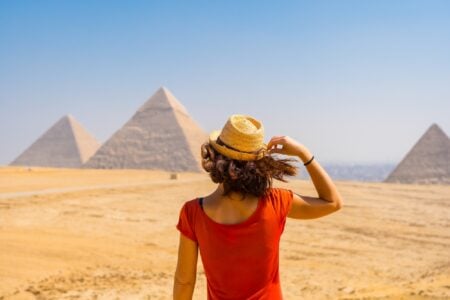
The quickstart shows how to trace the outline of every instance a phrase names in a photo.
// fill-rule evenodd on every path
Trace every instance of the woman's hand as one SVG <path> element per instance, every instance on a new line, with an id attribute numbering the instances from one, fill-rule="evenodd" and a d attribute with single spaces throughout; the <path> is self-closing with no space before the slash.
<path id="1" fill-rule="evenodd" d="M 320 165 L 316 159 L 306 166 L 318 194 L 318 197 L 304 196 L 293 192 L 293 198 L 291 208 L 288 213 L 288 217 L 298 219 L 310 219 L 322 217 L 338 210 L 342 207 L 342 198 L 335 185 L 327 173 Z M 278 153 L 286 155 L 297 156 L 305 163 L 311 159 L 312 155 L 308 149 L 303 145 L 288 136 L 274 136 L 267 145 L 267 149 L 269 153 Z M 277 147 L 281 144 L 281 148 Z"/>
<path id="2" fill-rule="evenodd" d="M 306 147 L 288 136 L 274 136 L 267 145 L 267 149 L 269 154 L 276 153 L 282 154 L 290 156 L 297 156 L 305 162 L 311 158 L 311 154 Z M 277 147 L 280 145 L 282 146 L 281 148 Z"/>

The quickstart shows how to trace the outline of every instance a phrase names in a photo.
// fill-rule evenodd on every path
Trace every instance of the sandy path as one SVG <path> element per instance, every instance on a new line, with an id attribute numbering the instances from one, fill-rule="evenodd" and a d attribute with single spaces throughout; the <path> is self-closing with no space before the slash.
<path id="1" fill-rule="evenodd" d="M 97 175 L 84 170 L 47 170 L 37 176 L 4 168 L 0 173 L 0 218 L 0 299 L 115 299 L 170 299 L 173 274 L 176 262 L 178 235 L 175 227 L 182 202 L 211 192 L 214 186 L 205 175 L 180 176 L 178 180 L 170 180 L 165 173 L 102 170 Z M 303 221 L 288 219 L 280 246 L 280 272 L 283 290 L 287 299 L 450 299 L 450 186 L 411 186 L 377 183 L 336 182 L 345 200 L 345 209 L 325 218 Z M 293 181 L 276 185 L 290 188 L 300 193 L 314 195 L 313 183 L 306 181 Z M 195 299 L 205 299 L 205 278 L 199 261 Z M 13 173 L 15 191 L 4 184 L 5 178 Z"/>
<path id="2" fill-rule="evenodd" d="M 16 192 L 2 193 L 0 195 L 0 200 L 13 199 L 17 198 L 21 198 L 33 196 L 39 196 L 55 194 L 59 194 L 83 191 L 104 190 L 110 189 L 127 188 L 133 187 L 146 186 L 150 184 L 155 185 L 161 184 L 168 183 L 167 179 L 163 180 L 152 180 L 151 182 L 141 183 L 111 184 L 107 184 L 90 186 L 78 187 L 54 188 L 50 189 L 38 190 Z M 181 179 L 177 181 L 186 184 L 201 180 L 203 179 L 197 179 Z"/>

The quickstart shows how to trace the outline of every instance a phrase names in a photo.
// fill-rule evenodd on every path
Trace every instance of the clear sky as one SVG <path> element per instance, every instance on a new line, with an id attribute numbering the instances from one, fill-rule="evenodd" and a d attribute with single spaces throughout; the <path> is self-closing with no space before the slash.
<path id="1" fill-rule="evenodd" d="M 237 113 L 251 114 L 264 122 L 267 142 L 272 135 L 289 135 L 305 145 L 323 162 L 348 162 L 363 163 L 398 162 L 431 124 L 435 122 L 450 135 L 450 1 L 193 1 L 0 1 L 0 164 L 8 164 L 61 117 L 69 112 L 102 143 L 126 122 L 141 105 L 162 85 L 168 87 L 206 132 L 221 128 L 230 114 Z"/>

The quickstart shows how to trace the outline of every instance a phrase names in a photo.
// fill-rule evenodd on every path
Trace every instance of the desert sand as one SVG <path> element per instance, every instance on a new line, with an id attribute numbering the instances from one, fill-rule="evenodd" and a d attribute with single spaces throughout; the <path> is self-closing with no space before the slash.
<path id="1" fill-rule="evenodd" d="M 94 170 L 0 167 L 0 299 L 170 299 L 177 256 L 179 233 L 175 227 L 181 205 L 188 200 L 209 194 L 215 187 L 206 174 L 179 173 L 177 180 L 171 180 L 168 172 L 137 170 Z M 388 183 L 362 183 L 346 181 L 335 181 L 344 199 L 344 207 L 334 214 L 315 220 L 288 220 L 280 243 L 280 275 L 285 299 L 450 299 L 450 186 L 438 185 L 407 185 Z M 316 196 L 312 181 L 292 180 L 287 183 L 275 181 L 274 186 L 289 188 L 301 194 Z M 206 282 L 200 259 L 194 299 L 206 299 Z"/>

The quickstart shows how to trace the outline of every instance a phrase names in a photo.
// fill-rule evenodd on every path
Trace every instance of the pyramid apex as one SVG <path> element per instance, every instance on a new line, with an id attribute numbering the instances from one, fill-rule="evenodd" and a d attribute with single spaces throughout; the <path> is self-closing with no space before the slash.
<path id="1" fill-rule="evenodd" d="M 443 129 L 436 123 L 432 123 L 432 124 L 425 133 L 424 135 L 431 134 L 433 132 L 439 133 L 439 134 L 447 136 Z"/>
<path id="2" fill-rule="evenodd" d="M 157 92 L 162 92 L 166 94 L 167 95 L 171 95 L 173 96 L 172 92 L 165 86 L 161 86 L 158 90 Z"/>
<path id="3" fill-rule="evenodd" d="M 181 113 L 187 115 L 189 115 L 186 109 L 176 98 L 165 86 L 161 86 L 138 110 L 137 112 L 140 112 L 148 110 L 163 109 L 170 109 Z"/>
<path id="4" fill-rule="evenodd" d="M 438 129 L 441 129 L 439 125 L 436 123 L 432 123 L 430 127 L 429 126 L 430 130 L 432 128 Z"/>
<path id="5" fill-rule="evenodd" d="M 162 85 L 156 90 L 156 92 L 167 91 L 168 90 L 166 86 Z"/>
<path id="6" fill-rule="evenodd" d="M 429 128 L 440 128 L 437 123 L 432 123 Z"/>
<path id="7" fill-rule="evenodd" d="M 60 120 L 60 121 L 64 121 L 68 122 L 72 127 L 74 125 L 72 124 L 77 124 L 79 123 L 75 118 L 74 116 L 70 114 L 67 114 L 63 116 Z"/>
<path id="8" fill-rule="evenodd" d="M 73 123 L 75 120 L 73 116 L 69 114 L 66 114 L 64 115 L 58 119 L 58 121 L 53 125 L 60 124 L 65 124 L 63 123 L 69 124 Z"/>

